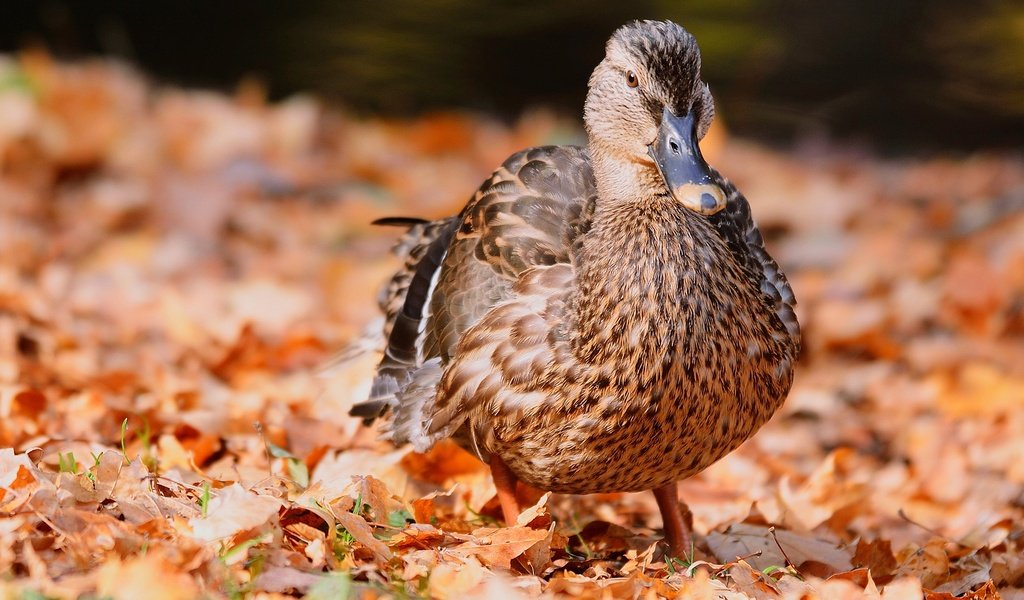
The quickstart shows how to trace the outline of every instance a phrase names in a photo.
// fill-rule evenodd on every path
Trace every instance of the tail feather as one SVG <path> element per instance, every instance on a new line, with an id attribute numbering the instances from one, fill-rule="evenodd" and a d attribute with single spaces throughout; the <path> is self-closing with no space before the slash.
<path id="1" fill-rule="evenodd" d="M 372 225 L 385 226 L 399 226 L 412 227 L 416 225 L 429 223 L 427 220 L 415 217 L 382 217 L 371 222 Z"/>
<path id="2" fill-rule="evenodd" d="M 419 452 L 425 451 L 436 442 L 440 436 L 428 434 L 429 420 L 427 415 L 431 414 L 437 385 L 442 374 L 441 358 L 434 358 L 426 362 L 413 373 L 408 383 L 396 395 L 396 402 L 401 404 L 402 410 L 395 411 L 394 418 L 383 427 L 383 437 L 398 445 L 409 443 Z"/>
<path id="3" fill-rule="evenodd" d="M 407 392 L 407 388 L 413 384 L 414 375 L 423 369 L 419 348 L 423 334 L 423 324 L 429 317 L 429 304 L 433 283 L 458 223 L 457 217 L 434 221 L 403 217 L 389 217 L 373 221 L 377 225 L 405 226 L 409 229 L 400 239 L 394 251 L 407 262 L 392 278 L 382 291 L 379 302 L 385 313 L 385 320 L 382 330 L 385 341 L 382 347 L 384 351 L 367 399 L 354 405 L 348 414 L 362 418 L 367 425 L 400 405 L 404 408 L 393 412 L 404 414 L 406 398 L 426 394 L 427 379 L 420 378 L 416 393 Z"/>

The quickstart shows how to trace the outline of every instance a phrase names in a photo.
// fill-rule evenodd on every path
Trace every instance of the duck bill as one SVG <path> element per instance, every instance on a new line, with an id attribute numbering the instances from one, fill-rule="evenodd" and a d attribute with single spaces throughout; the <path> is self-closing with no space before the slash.
<path id="1" fill-rule="evenodd" d="M 724 208 L 726 203 L 725 195 L 712 176 L 711 169 L 702 156 L 698 144 L 695 119 L 692 113 L 676 116 L 666 108 L 663 113 L 656 140 L 649 147 L 649 152 L 656 163 L 660 174 L 669 191 L 676 200 L 692 211 L 706 215 L 715 214 Z"/>

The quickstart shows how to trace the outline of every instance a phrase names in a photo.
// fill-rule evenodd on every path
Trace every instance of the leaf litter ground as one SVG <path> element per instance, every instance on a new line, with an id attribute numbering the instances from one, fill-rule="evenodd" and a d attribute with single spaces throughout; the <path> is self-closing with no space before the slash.
<path id="1" fill-rule="evenodd" d="M 510 127 L 481 117 L 437 114 L 412 121 L 356 119 L 301 97 L 268 104 L 258 86 L 243 84 L 233 96 L 157 87 L 116 63 L 61 64 L 32 53 L 0 62 L 0 598 L 470 597 L 717 598 L 1024 598 L 1024 164 L 1020 156 L 980 154 L 959 159 L 885 160 L 832 146 L 807 144 L 783 153 L 732 138 L 719 128 L 704 143 L 706 154 L 747 193 L 771 248 L 789 275 L 798 297 L 806 348 L 792 394 L 782 412 L 751 441 L 701 475 L 680 484 L 699 542 L 686 561 L 665 561 L 658 546 L 660 522 L 653 499 L 644 493 L 542 498 L 514 526 L 503 527 L 485 467 L 449 443 L 423 455 L 387 446 L 345 413 L 367 390 L 375 356 L 357 352 L 326 370 L 322 367 L 376 318 L 375 293 L 396 262 L 386 254 L 395 232 L 368 226 L 376 216 L 441 216 L 455 210 L 505 155 L 530 145 L 579 141 L 576 126 L 538 111 Z"/>

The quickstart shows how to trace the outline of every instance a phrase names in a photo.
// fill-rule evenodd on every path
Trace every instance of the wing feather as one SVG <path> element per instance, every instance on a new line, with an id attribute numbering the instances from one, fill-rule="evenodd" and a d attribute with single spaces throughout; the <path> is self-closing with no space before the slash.
<path id="1" fill-rule="evenodd" d="M 390 434 L 396 443 L 414 441 L 418 446 L 426 444 L 425 431 L 416 430 L 415 424 L 422 426 L 438 382 L 463 334 L 496 306 L 509 298 L 520 276 L 532 268 L 570 262 L 577 237 L 588 228 L 597 192 L 588 155 L 582 148 L 571 146 L 551 146 L 528 149 L 511 156 L 477 191 L 457 217 L 433 223 L 414 223 L 411 227 L 436 227 L 429 244 L 410 244 L 409 255 L 414 260 L 392 280 L 392 287 L 403 288 L 399 293 L 392 292 L 387 296 L 388 326 L 388 345 L 377 371 L 369 400 L 354 407 L 353 414 L 372 420 L 391 407 L 395 412 Z"/>
<path id="2" fill-rule="evenodd" d="M 752 216 L 748 201 L 731 182 L 716 172 L 727 197 L 726 208 L 711 218 L 720 234 L 734 250 L 734 254 L 750 273 L 755 281 L 760 281 L 765 300 L 772 305 L 790 337 L 799 347 L 801 336 L 800 327 L 795 314 L 796 298 L 786 277 L 775 260 L 767 253 L 763 237 Z"/>

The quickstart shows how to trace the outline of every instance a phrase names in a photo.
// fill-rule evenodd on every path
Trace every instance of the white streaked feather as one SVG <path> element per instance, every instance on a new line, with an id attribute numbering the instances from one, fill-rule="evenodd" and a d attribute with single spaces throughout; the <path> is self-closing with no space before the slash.
<path id="1" fill-rule="evenodd" d="M 431 316 L 431 303 L 433 294 L 438 283 L 445 259 L 448 253 L 446 248 L 437 266 L 432 274 L 422 309 L 422 315 L 418 324 L 417 333 L 415 344 L 417 356 L 417 363 L 422 364 L 424 360 L 424 341 L 426 328 Z"/>

